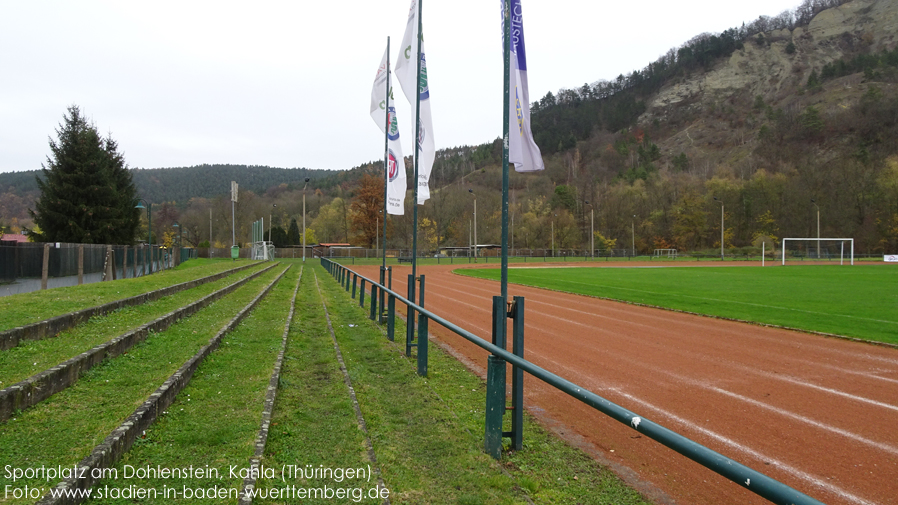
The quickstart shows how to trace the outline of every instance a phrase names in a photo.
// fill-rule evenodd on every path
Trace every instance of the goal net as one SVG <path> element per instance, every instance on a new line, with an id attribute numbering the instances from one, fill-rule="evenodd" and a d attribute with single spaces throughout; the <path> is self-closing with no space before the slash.
<path id="1" fill-rule="evenodd" d="M 841 265 L 847 260 L 854 265 L 854 246 L 852 238 L 783 238 L 782 243 L 782 264 L 785 265 L 787 260 L 792 261 L 801 261 L 805 260 L 816 261 L 838 261 Z"/>
<path id="2" fill-rule="evenodd" d="M 654 257 L 660 257 L 677 258 L 677 249 L 673 248 L 661 248 L 657 249 L 654 249 Z"/>

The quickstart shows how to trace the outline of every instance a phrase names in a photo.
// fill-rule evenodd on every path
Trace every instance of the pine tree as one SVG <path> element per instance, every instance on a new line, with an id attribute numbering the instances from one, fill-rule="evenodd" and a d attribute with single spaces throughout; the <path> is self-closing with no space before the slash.
<path id="1" fill-rule="evenodd" d="M 35 210 L 28 210 L 41 232 L 34 234 L 37 241 L 106 244 L 133 244 L 140 217 L 139 209 L 135 209 L 136 189 L 116 143 L 111 137 L 101 138 L 95 126 L 89 123 L 78 107 L 73 105 L 56 131 L 58 139 L 50 142 L 51 155 L 47 159 L 47 165 L 42 167 L 43 178 L 36 177 L 41 194 L 35 205 Z"/>

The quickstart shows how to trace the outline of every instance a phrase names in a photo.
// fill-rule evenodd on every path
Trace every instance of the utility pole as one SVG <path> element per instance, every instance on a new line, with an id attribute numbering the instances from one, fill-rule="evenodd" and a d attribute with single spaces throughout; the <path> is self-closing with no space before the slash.
<path id="1" fill-rule="evenodd" d="M 721 204 L 721 260 L 724 261 L 724 206 L 723 202 L 716 197 L 714 197 L 714 200 Z"/>
<path id="2" fill-rule="evenodd" d="M 305 183 L 303 189 L 303 226 L 302 235 L 303 239 L 302 242 L 303 254 L 302 261 L 305 262 L 306 252 L 306 203 L 305 205 L 306 189 L 309 181 L 309 177 L 305 178 Z"/>

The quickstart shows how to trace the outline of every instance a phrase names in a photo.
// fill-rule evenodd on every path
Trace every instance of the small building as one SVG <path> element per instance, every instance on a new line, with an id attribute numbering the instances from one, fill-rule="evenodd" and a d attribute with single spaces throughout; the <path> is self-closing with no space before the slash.
<path id="1" fill-rule="evenodd" d="M 332 249 L 339 249 L 351 247 L 351 243 L 319 243 L 319 244 L 312 246 L 312 252 L 314 257 L 328 257 L 333 255 Z"/>
<path id="2" fill-rule="evenodd" d="M 22 234 L 14 234 L 9 233 L 0 235 L 0 242 L 8 242 L 23 243 L 28 242 L 27 236 Z"/>

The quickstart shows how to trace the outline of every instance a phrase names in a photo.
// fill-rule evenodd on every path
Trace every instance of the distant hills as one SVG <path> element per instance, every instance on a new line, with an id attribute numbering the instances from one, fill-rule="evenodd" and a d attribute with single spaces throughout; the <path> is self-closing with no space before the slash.
<path id="1" fill-rule="evenodd" d="M 302 168 L 288 169 L 265 166 L 229 165 L 211 165 L 206 164 L 197 166 L 157 169 L 131 169 L 132 177 L 141 197 L 153 202 L 185 202 L 194 197 L 213 198 L 230 191 L 230 181 L 236 181 L 241 188 L 262 194 L 270 187 L 285 184 L 292 189 L 297 185 L 301 188 L 306 178 L 315 179 L 325 178 L 337 172 L 333 170 L 317 170 Z M 40 170 L 0 174 L 0 192 L 14 186 L 17 192 L 28 193 L 37 191 L 35 176 L 41 174 Z"/>

